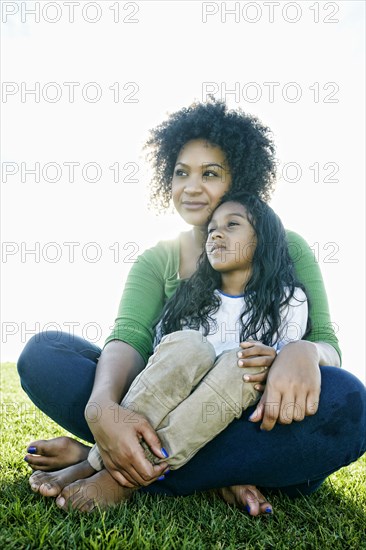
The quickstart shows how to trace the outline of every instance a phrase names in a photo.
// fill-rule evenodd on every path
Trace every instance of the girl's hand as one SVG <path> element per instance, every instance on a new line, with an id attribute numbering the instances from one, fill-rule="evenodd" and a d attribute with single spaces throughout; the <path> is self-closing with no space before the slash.
<path id="1" fill-rule="evenodd" d="M 272 364 L 276 357 L 276 351 L 271 347 L 265 345 L 258 341 L 251 340 L 240 343 L 242 350 L 238 352 L 238 366 L 243 368 L 254 367 L 262 367 L 262 369 L 257 373 L 244 374 L 243 379 L 247 382 L 257 382 L 254 388 L 262 392 L 265 387 L 262 383 L 266 381 L 268 374 L 268 369 Z"/>
<path id="2" fill-rule="evenodd" d="M 154 466 L 146 457 L 139 440 L 144 439 L 154 454 L 160 459 L 167 458 L 162 451 L 160 442 L 155 432 L 147 420 L 142 416 L 115 403 L 109 403 L 99 408 L 95 421 L 89 415 L 88 423 L 96 440 L 105 466 L 117 482 L 124 487 L 134 487 L 147 486 L 163 475 L 169 467 L 166 461 Z M 92 407 L 89 414 L 92 414 Z"/>
<path id="3" fill-rule="evenodd" d="M 251 422 L 262 421 L 260 428 L 266 431 L 271 431 L 276 423 L 285 424 L 303 420 L 306 416 L 316 414 L 318 407 L 321 379 L 319 365 L 319 353 L 316 345 L 310 342 L 301 340 L 285 346 L 277 356 L 269 372 L 264 392 L 255 410 L 250 417 Z"/>

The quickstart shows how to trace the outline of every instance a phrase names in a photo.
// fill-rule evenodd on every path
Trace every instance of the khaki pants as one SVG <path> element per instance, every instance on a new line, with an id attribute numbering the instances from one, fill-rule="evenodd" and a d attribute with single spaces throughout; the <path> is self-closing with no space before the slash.
<path id="1" fill-rule="evenodd" d="M 224 352 L 216 358 L 214 348 L 199 331 L 183 330 L 165 336 L 150 358 L 146 367 L 135 379 L 121 404 L 124 408 L 128 408 L 148 419 L 151 425 L 155 429 L 163 447 L 167 450 L 170 458 L 164 459 L 172 469 L 178 469 L 187 462 L 206 444 L 229 425 L 232 420 L 241 416 L 243 410 L 256 403 L 260 395 L 252 383 L 248 383 L 243 380 L 244 369 L 237 366 L 237 356 L 238 348 Z M 103 465 L 97 445 L 94 445 L 89 454 L 88 461 L 94 469 L 100 470 Z M 142 441 L 146 456 L 153 462 L 157 463 L 163 460 L 153 456 Z M 244 372 L 255 373 L 262 371 L 261 367 L 246 368 Z"/>

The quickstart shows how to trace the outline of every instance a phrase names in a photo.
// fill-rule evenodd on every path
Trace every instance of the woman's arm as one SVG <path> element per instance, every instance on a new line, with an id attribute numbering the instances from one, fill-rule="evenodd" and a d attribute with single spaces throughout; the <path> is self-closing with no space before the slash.
<path id="1" fill-rule="evenodd" d="M 133 380 L 144 367 L 152 350 L 153 326 L 160 314 L 167 294 L 173 292 L 176 282 L 176 266 L 179 256 L 173 241 L 159 244 L 141 255 L 131 269 L 128 276 L 120 303 L 118 315 L 112 332 L 108 339 L 98 362 L 93 390 L 85 412 L 85 417 L 98 445 L 105 466 L 120 484 L 127 486 L 146 485 L 161 475 L 168 465 L 152 466 L 145 456 L 139 441 L 143 437 L 156 455 L 163 458 L 159 441 L 154 431 L 143 416 L 125 409 L 119 405 Z"/>
<path id="2" fill-rule="evenodd" d="M 333 346 L 325 342 L 314 342 L 318 352 L 319 360 L 319 366 L 329 366 L 340 367 L 341 365 L 340 356 L 336 351 Z"/>
<path id="3" fill-rule="evenodd" d="M 304 285 L 309 304 L 309 314 L 311 322 L 311 329 L 304 339 L 316 343 L 325 343 L 330 345 L 337 352 L 338 358 L 337 363 L 341 364 L 341 353 L 335 331 L 335 326 L 331 320 L 327 295 L 319 265 L 312 250 L 304 239 L 299 235 L 294 232 L 287 231 L 288 244 L 290 255 L 294 264 L 297 279 Z M 334 361 L 333 362 L 328 365 L 334 365 Z"/>
<path id="4" fill-rule="evenodd" d="M 270 369 L 263 395 L 250 419 L 254 422 L 261 421 L 261 429 L 268 431 L 272 429 L 277 421 L 281 424 L 289 424 L 293 421 L 301 421 L 307 416 L 315 414 L 318 408 L 321 381 L 319 365 L 325 363 L 327 358 L 333 357 L 335 361 L 339 362 L 339 357 L 336 351 L 327 344 L 310 342 L 303 340 L 286 345 L 277 356 Z"/>
<path id="5" fill-rule="evenodd" d="M 319 365 L 340 366 L 340 352 L 337 339 L 330 319 L 328 303 L 323 281 L 319 267 L 309 246 L 298 234 L 290 232 L 288 236 L 290 253 L 294 262 L 297 278 L 305 287 L 309 302 L 309 310 L 312 326 L 311 330 L 304 340 L 287 344 L 278 355 L 270 368 L 264 392 L 251 418 L 254 422 L 261 421 L 261 430 L 271 430 L 277 422 L 284 424 L 303 420 L 305 416 L 315 414 L 318 408 L 321 382 Z M 253 382 L 262 380 L 251 376 Z"/>
<path id="6" fill-rule="evenodd" d="M 93 390 L 85 411 L 85 417 L 98 445 L 105 466 L 113 476 L 120 484 L 128 487 L 146 485 L 152 482 L 164 472 L 168 466 L 165 462 L 155 467 L 147 460 L 139 441 L 142 437 L 157 456 L 164 458 L 159 440 L 155 432 L 145 418 L 132 410 L 122 408 L 119 404 L 134 379 L 144 367 L 145 363 L 141 356 L 129 345 L 120 341 L 111 341 L 104 349 L 98 362 Z"/>
<path id="7" fill-rule="evenodd" d="M 274 361 L 268 374 L 266 386 L 258 383 L 263 381 L 263 375 L 249 375 L 249 381 L 257 383 L 255 388 L 264 392 L 250 420 L 254 422 L 262 421 L 261 429 L 268 431 L 274 427 L 275 423 L 288 424 L 294 421 L 301 421 L 306 416 L 317 413 L 320 391 L 320 373 L 319 366 L 323 365 L 340 367 L 340 359 L 338 353 L 330 344 L 323 342 L 314 343 L 301 340 L 286 345 Z"/>

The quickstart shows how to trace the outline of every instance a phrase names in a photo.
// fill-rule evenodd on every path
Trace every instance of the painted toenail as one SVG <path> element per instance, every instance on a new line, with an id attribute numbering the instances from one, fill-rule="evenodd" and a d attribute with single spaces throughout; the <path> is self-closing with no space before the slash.
<path id="1" fill-rule="evenodd" d="M 24 461 L 28 462 L 28 458 L 26 455 L 24 458 Z"/>
<path id="2" fill-rule="evenodd" d="M 31 454 L 35 454 L 37 449 L 35 448 L 37 447 L 31 446 L 27 449 L 27 452 Z"/>
<path id="3" fill-rule="evenodd" d="M 163 475 L 159 477 L 158 480 L 160 481 L 165 479 L 165 476 Z"/>
<path id="4" fill-rule="evenodd" d="M 169 457 L 169 455 L 165 448 L 161 448 L 161 451 L 164 457 L 167 458 Z"/>
<path id="5" fill-rule="evenodd" d="M 272 509 L 268 507 L 265 509 L 265 512 L 271 514 L 272 513 Z"/>
<path id="6" fill-rule="evenodd" d="M 249 505 L 246 505 L 245 508 L 246 509 L 248 513 L 250 513 L 250 509 Z"/>

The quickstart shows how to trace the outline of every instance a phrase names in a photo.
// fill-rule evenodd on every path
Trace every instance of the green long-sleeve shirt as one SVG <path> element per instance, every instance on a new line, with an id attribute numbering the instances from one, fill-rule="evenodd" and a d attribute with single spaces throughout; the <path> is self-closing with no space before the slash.
<path id="1" fill-rule="evenodd" d="M 145 251 L 131 268 L 125 285 L 113 331 L 107 339 L 105 344 L 113 340 L 120 340 L 127 343 L 137 350 L 146 362 L 152 353 L 154 333 L 153 327 L 159 318 L 166 300 L 172 296 L 180 282 L 178 278 L 179 268 L 180 249 L 179 238 L 168 241 L 161 241 L 154 247 Z M 290 255 L 294 263 L 297 279 L 304 285 L 309 299 L 312 328 L 306 339 L 315 342 L 325 342 L 333 346 L 341 357 L 337 339 L 330 318 L 328 302 L 320 269 L 310 248 L 304 239 L 293 231 L 286 231 Z"/>

